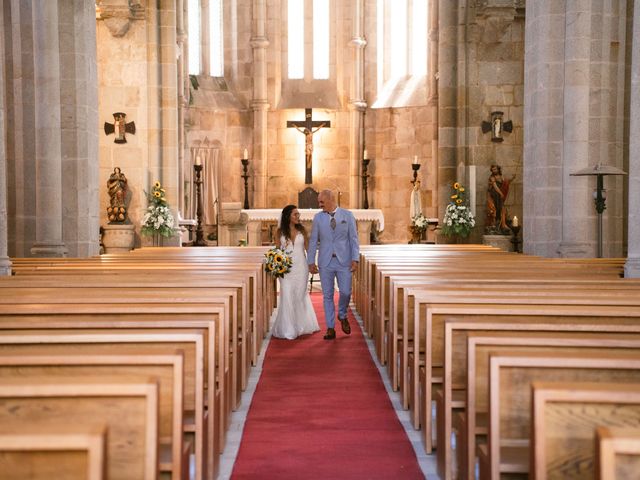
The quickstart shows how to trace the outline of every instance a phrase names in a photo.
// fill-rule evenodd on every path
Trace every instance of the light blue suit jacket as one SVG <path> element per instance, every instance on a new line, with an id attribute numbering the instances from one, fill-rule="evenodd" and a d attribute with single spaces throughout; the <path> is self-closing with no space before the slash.
<path id="1" fill-rule="evenodd" d="M 338 207 L 335 213 L 336 227 L 334 231 L 330 226 L 331 216 L 323 211 L 317 213 L 313 220 L 307 256 L 309 264 L 315 263 L 316 251 L 318 251 L 317 266 L 321 268 L 329 264 L 334 254 L 342 267 L 350 267 L 352 261 L 359 261 L 359 243 L 356 223 L 354 215 L 349 211 Z"/>

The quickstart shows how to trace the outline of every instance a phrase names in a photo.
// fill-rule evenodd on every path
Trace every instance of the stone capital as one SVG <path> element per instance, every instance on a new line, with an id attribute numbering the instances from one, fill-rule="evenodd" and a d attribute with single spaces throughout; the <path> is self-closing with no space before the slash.
<path id="1" fill-rule="evenodd" d="M 143 0 L 98 0 L 96 3 L 96 16 L 97 20 L 103 20 L 112 36 L 117 37 L 123 37 L 128 31 L 133 20 L 143 20 L 145 17 L 145 8 L 143 4 Z"/>

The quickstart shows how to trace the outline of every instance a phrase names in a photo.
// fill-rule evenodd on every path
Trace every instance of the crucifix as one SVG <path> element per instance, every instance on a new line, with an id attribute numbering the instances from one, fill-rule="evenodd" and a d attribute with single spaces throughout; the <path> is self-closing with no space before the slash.
<path id="1" fill-rule="evenodd" d="M 326 127 L 330 128 L 330 121 L 312 121 L 312 108 L 305 108 L 305 121 L 287 121 L 287 128 L 295 128 L 305 135 L 305 184 L 312 184 L 312 164 L 313 142 L 313 134 L 322 128 Z"/>

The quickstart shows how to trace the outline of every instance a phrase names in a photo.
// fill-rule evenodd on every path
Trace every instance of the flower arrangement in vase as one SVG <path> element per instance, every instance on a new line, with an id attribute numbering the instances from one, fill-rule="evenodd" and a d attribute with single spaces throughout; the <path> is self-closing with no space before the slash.
<path id="1" fill-rule="evenodd" d="M 142 220 L 141 234 L 147 236 L 160 236 L 169 238 L 176 234 L 175 222 L 174 218 L 168 205 L 165 196 L 165 191 L 162 187 L 160 182 L 156 181 L 151 192 L 147 194 L 148 204 L 146 212 Z"/>
<path id="2" fill-rule="evenodd" d="M 412 235 L 412 239 L 411 243 L 419 243 L 421 238 L 423 234 L 427 229 L 428 225 L 428 221 L 426 217 L 422 213 L 418 213 L 412 218 L 409 230 Z"/>
<path id="3" fill-rule="evenodd" d="M 452 193 L 450 197 L 450 202 L 446 208 L 441 231 L 442 235 L 450 237 L 456 236 L 464 238 L 468 237 L 475 224 L 475 218 L 468 204 L 464 187 L 461 183 L 455 182 L 452 186 Z"/>

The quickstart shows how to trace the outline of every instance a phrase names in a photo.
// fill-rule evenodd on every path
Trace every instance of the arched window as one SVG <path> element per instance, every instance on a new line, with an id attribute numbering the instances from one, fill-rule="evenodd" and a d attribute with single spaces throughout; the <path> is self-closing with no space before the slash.
<path id="1" fill-rule="evenodd" d="M 188 43 L 189 75 L 208 75 L 216 77 L 224 76 L 223 7 L 223 0 L 188 0 Z"/>
<path id="2" fill-rule="evenodd" d="M 429 0 L 377 0 L 376 7 L 376 33 L 377 41 L 376 64 L 377 87 L 378 95 L 373 107 L 401 106 L 412 97 L 414 102 L 419 86 L 425 86 L 426 80 L 428 60 Z"/>
<path id="3" fill-rule="evenodd" d="M 324 80 L 330 78 L 330 0 L 287 0 L 287 17 L 288 79 Z"/>

